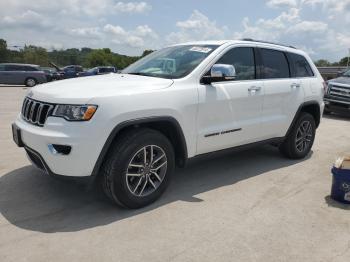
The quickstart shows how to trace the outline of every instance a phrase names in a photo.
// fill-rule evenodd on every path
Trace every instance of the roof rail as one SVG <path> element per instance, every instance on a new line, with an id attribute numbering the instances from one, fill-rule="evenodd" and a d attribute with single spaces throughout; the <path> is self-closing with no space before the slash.
<path id="1" fill-rule="evenodd" d="M 244 38 L 240 40 L 244 41 L 248 41 L 253 42 L 263 43 L 276 45 L 292 48 L 297 49 L 296 47 L 289 45 L 282 44 L 273 42 L 266 41 L 260 40 L 256 40 L 249 38 Z"/>

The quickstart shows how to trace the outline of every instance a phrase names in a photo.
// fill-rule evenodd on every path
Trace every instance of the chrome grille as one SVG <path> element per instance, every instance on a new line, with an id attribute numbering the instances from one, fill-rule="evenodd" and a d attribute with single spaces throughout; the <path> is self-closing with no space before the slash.
<path id="1" fill-rule="evenodd" d="M 331 85 L 329 91 L 329 95 L 330 95 L 346 99 L 350 99 L 350 85 L 332 84 Z"/>
<path id="2" fill-rule="evenodd" d="M 51 115 L 54 108 L 53 104 L 46 103 L 34 100 L 27 97 L 24 100 L 21 112 L 22 118 L 26 121 L 30 123 L 35 125 L 42 126 L 44 125 L 47 118 L 47 117 Z"/>

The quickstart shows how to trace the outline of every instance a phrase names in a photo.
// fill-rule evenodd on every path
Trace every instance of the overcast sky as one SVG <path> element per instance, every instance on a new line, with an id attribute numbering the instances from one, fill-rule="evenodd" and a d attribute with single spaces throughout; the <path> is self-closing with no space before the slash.
<path id="1" fill-rule="evenodd" d="M 90 47 L 94 48 L 107 47 L 118 53 L 133 55 L 140 55 L 144 49 L 156 49 L 170 44 L 195 40 L 220 39 L 237 39 L 245 37 L 280 42 L 296 46 L 306 51 L 315 59 L 324 58 L 335 61 L 347 55 L 350 44 L 350 0 L 234 0 L 170 0 L 128 1 L 106 0 L 56 0 L 52 1 L 40 0 L 0 0 L 0 38 L 6 39 L 9 45 L 35 44 L 49 48 Z"/>

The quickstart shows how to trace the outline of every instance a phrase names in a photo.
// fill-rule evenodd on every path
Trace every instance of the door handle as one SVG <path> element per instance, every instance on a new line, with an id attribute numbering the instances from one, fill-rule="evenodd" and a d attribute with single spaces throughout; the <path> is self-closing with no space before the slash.
<path id="1" fill-rule="evenodd" d="M 291 88 L 294 88 L 292 89 L 297 88 L 298 88 L 302 85 L 299 83 L 293 83 L 292 85 L 291 83 Z"/>
<path id="2" fill-rule="evenodd" d="M 254 92 L 259 91 L 261 90 L 261 87 L 257 86 L 252 86 L 248 88 L 248 89 L 249 92 L 256 91 Z"/>

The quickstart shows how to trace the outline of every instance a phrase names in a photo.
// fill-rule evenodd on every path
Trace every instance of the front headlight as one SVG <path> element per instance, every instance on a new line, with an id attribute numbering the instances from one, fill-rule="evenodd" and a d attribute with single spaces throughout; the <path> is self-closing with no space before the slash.
<path id="1" fill-rule="evenodd" d="M 97 109 L 97 105 L 56 105 L 56 106 L 53 112 L 52 116 L 61 117 L 62 117 L 69 121 L 86 121 L 90 120 L 93 116 Z"/>

